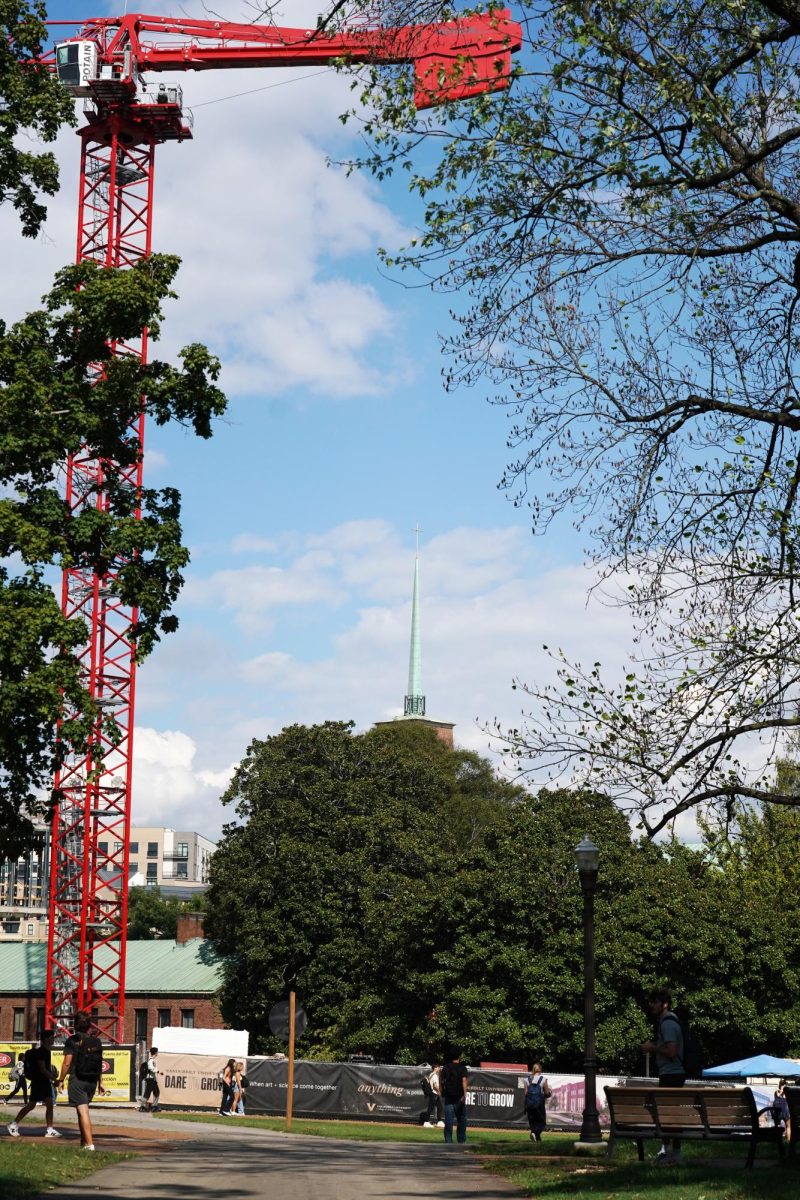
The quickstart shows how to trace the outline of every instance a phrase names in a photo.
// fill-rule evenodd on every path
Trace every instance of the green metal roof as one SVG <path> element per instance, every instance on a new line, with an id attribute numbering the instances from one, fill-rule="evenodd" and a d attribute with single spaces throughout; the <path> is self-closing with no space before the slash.
<path id="1" fill-rule="evenodd" d="M 129 996 L 138 994 L 174 995 L 215 994 L 222 985 L 222 962 L 206 940 L 197 938 L 181 944 L 170 940 L 129 941 L 127 945 L 125 994 Z M 47 948 L 44 943 L 0 942 L 0 994 L 43 994 L 45 990 Z M 98 965 L 102 966 L 102 955 L 98 953 Z"/>

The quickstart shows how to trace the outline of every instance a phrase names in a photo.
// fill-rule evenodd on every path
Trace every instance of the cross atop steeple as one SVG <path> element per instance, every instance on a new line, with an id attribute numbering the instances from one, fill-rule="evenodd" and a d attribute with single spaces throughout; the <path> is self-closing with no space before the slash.
<path id="1" fill-rule="evenodd" d="M 404 716 L 422 717 L 425 715 L 425 697 L 422 690 L 422 665 L 419 584 L 419 537 L 421 529 L 418 523 L 415 528 L 416 542 L 415 564 L 413 588 L 411 634 L 409 660 L 409 668 L 407 692 L 404 703 Z"/>

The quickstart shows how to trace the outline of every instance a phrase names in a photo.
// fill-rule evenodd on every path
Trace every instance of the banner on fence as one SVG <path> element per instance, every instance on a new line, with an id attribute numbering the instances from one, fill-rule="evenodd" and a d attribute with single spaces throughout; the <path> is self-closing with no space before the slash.
<path id="1" fill-rule="evenodd" d="M 96 1093 L 94 1103 L 128 1102 L 134 1099 L 135 1090 L 134 1065 L 134 1048 L 130 1046 L 104 1047 L 102 1084 L 107 1093 L 101 1096 Z M 24 1052 L 35 1043 L 25 1042 L 0 1042 L 0 1098 L 7 1098 L 16 1085 L 10 1078 L 10 1070 Z M 51 1053 L 51 1063 L 60 1072 L 63 1056 L 63 1047 L 54 1047 Z M 66 1088 L 57 1097 L 58 1103 L 67 1103 Z M 15 1100 L 23 1101 L 23 1088 L 16 1093 Z"/>
<path id="2" fill-rule="evenodd" d="M 428 1104 L 420 1086 L 425 1068 L 416 1067 L 299 1061 L 295 1064 L 294 1111 L 297 1115 L 339 1117 L 418 1123 Z M 524 1105 L 526 1076 L 515 1071 L 476 1069 L 469 1072 L 468 1089 L 469 1122 L 473 1125 L 527 1126 Z M 287 1066 L 285 1061 L 249 1057 L 247 1068 L 249 1083 L 247 1105 L 249 1113 L 280 1114 L 286 1110 Z M 584 1081 L 582 1076 L 553 1074 L 547 1076 L 553 1093 L 547 1103 L 548 1123 L 555 1128 L 580 1130 L 584 1104 Z M 619 1077 L 600 1077 L 597 1082 L 597 1101 L 601 1124 L 607 1124 L 607 1113 L 603 1086 L 623 1082 Z"/>
<path id="3" fill-rule="evenodd" d="M 159 1052 L 157 1062 L 160 1093 L 159 1104 L 186 1107 L 218 1107 L 220 1103 L 221 1083 L 219 1075 L 226 1065 L 229 1057 L 208 1055 L 167 1053 Z"/>

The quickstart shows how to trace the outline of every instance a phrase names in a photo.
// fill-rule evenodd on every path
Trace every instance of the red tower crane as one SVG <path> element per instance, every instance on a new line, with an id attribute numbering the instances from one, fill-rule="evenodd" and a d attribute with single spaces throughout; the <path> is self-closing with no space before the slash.
<path id="1" fill-rule="evenodd" d="M 328 32 L 134 14 L 86 20 L 75 35 L 56 45 L 51 61 L 63 84 L 76 96 L 86 98 L 86 124 L 82 127 L 77 257 L 111 267 L 130 266 L 151 252 L 154 151 L 158 144 L 192 137 L 190 116 L 183 110 L 181 87 L 169 85 L 147 88 L 142 73 L 230 68 L 328 65 L 338 61 L 414 64 L 417 109 L 507 87 L 512 53 L 522 46 L 521 30 L 505 10 L 438 24 Z M 65 615 L 84 619 L 90 636 L 80 653 L 84 682 L 99 711 L 88 753 L 68 758 L 55 782 L 58 803 L 53 816 L 46 1008 L 46 1023 L 65 1029 L 76 1010 L 91 1011 L 98 1032 L 115 1042 L 123 1040 L 128 864 L 135 683 L 135 647 L 131 629 L 138 613 L 121 601 L 115 587 L 121 562 L 101 577 L 73 567 L 64 572 L 62 602 Z M 107 464 L 88 455 L 74 454 L 67 464 L 66 502 L 71 513 L 108 506 L 103 480 Z M 142 489 L 143 413 L 129 431 L 140 447 L 139 462 L 124 474 L 131 489 Z M 134 343 L 113 345 L 113 353 L 147 358 L 147 329 Z"/>

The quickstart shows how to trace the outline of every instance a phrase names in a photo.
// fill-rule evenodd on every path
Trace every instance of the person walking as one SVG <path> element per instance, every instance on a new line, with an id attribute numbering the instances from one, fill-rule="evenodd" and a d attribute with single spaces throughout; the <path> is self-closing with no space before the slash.
<path id="1" fill-rule="evenodd" d="M 524 1105 L 530 1131 L 530 1137 L 532 1141 L 540 1142 L 547 1123 L 546 1110 L 546 1101 L 552 1093 L 549 1083 L 543 1074 L 542 1063 L 536 1062 L 529 1065 L 529 1073 L 526 1080 Z"/>
<path id="2" fill-rule="evenodd" d="M 233 1099 L 235 1073 L 236 1067 L 236 1062 L 231 1057 L 220 1075 L 220 1079 L 222 1087 L 222 1094 L 219 1112 L 223 1115 L 230 1116 Z"/>
<path id="3" fill-rule="evenodd" d="M 157 1059 L 158 1051 L 157 1047 L 151 1047 L 149 1058 L 147 1059 L 143 1093 L 141 1111 L 156 1112 L 159 1108 L 160 1088 L 158 1082 L 158 1074 Z"/>
<path id="4" fill-rule="evenodd" d="M 241 1061 L 235 1062 L 234 1083 L 234 1096 L 231 1107 L 234 1114 L 240 1116 L 246 1115 L 245 1110 L 247 1088 L 249 1083 L 248 1079 L 244 1071 L 245 1064 Z"/>
<path id="5" fill-rule="evenodd" d="M 429 1075 L 425 1077 L 423 1089 L 427 1102 L 427 1108 L 423 1118 L 423 1126 L 429 1128 L 445 1126 L 442 1117 L 442 1103 L 440 1087 L 440 1076 L 441 1064 L 435 1063 Z"/>
<path id="6" fill-rule="evenodd" d="M 789 1105 L 785 1092 L 789 1082 L 785 1079 L 780 1079 L 778 1086 L 774 1092 L 772 1109 L 774 1124 L 783 1127 L 786 1140 L 791 1140 L 791 1118 Z"/>
<path id="7" fill-rule="evenodd" d="M 440 1070 L 440 1090 L 444 1108 L 444 1143 L 452 1144 L 452 1133 L 454 1124 L 457 1130 L 457 1143 L 462 1144 L 466 1143 L 467 1127 L 467 1115 L 466 1111 L 468 1070 L 465 1064 L 461 1062 L 459 1054 L 451 1054 Z"/>
<path id="8" fill-rule="evenodd" d="M 61 1071 L 56 1087 L 62 1091 L 65 1078 L 69 1075 L 67 1093 L 69 1102 L 76 1110 L 81 1140 L 81 1146 L 84 1151 L 95 1151 L 90 1113 L 90 1105 L 96 1091 L 100 1096 L 107 1093 L 102 1084 L 103 1048 L 99 1037 L 91 1032 L 92 1021 L 88 1013 L 78 1012 L 74 1019 L 74 1032 L 65 1043 Z"/>
<path id="9" fill-rule="evenodd" d="M 641 1043 L 642 1052 L 655 1054 L 660 1087 L 682 1088 L 687 1078 L 684 1063 L 684 1038 L 681 1023 L 671 1008 L 671 994 L 667 988 L 654 988 L 649 994 L 647 1003 L 656 1026 L 655 1040 Z M 681 1140 L 673 1138 L 664 1142 L 656 1157 L 656 1163 L 676 1164 L 681 1162 Z"/>
<path id="10" fill-rule="evenodd" d="M 9 1069 L 9 1081 L 15 1085 L 12 1091 L 5 1097 L 3 1102 L 7 1104 L 14 1098 L 19 1091 L 22 1091 L 23 1097 L 23 1103 L 27 1103 L 28 1097 L 27 1081 L 25 1077 L 24 1068 L 24 1055 L 19 1055 L 17 1062 Z"/>
<path id="11" fill-rule="evenodd" d="M 53 1070 L 50 1058 L 55 1030 L 43 1030 L 39 1048 L 32 1048 L 26 1052 L 24 1067 L 31 1085 L 30 1097 L 19 1111 L 16 1118 L 7 1126 L 9 1134 L 13 1137 L 20 1137 L 19 1125 L 32 1110 L 40 1103 L 45 1104 L 46 1120 L 45 1138 L 56 1138 L 62 1136 L 53 1126 L 54 1108 Z"/>

